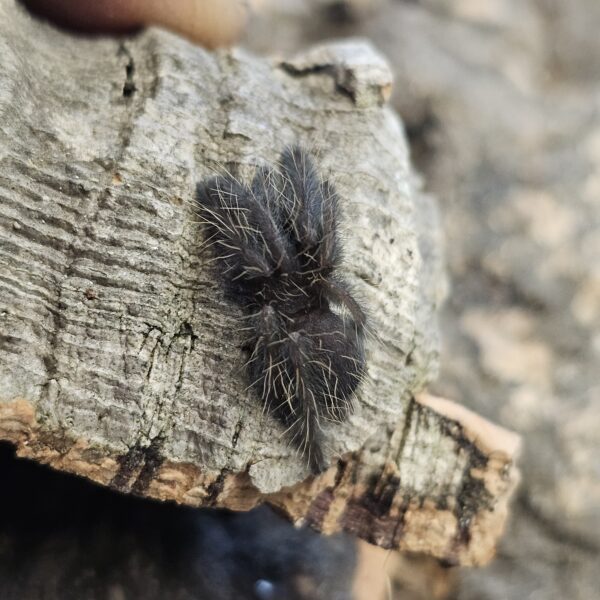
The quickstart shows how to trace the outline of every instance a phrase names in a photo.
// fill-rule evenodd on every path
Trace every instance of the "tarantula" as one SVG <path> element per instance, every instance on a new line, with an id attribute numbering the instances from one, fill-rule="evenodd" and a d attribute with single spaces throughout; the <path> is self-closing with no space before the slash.
<path id="1" fill-rule="evenodd" d="M 267 410 L 282 422 L 294 445 L 307 457 L 312 473 L 319 473 L 327 466 L 323 455 L 321 424 L 322 420 L 343 421 L 352 407 L 352 397 L 365 372 L 363 344 L 365 314 L 337 270 L 342 258 L 338 230 L 338 197 L 330 181 L 320 179 L 309 155 L 299 147 L 290 147 L 283 152 L 276 167 L 265 167 L 258 169 L 250 186 L 243 184 L 230 174 L 218 176 L 198 185 L 197 193 L 200 215 L 219 266 L 219 276 L 227 297 L 242 306 L 247 314 L 249 334 L 246 347 L 250 355 L 247 364 L 250 386 L 256 390 Z"/>

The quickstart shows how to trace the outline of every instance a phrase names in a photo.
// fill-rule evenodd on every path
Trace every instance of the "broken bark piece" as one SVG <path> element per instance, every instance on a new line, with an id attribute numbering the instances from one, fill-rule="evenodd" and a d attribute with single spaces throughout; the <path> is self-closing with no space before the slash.
<path id="1" fill-rule="evenodd" d="M 396 427 L 380 431 L 367 441 L 360 453 L 338 463 L 337 468 L 310 482 L 289 492 L 271 497 L 270 501 L 283 507 L 286 513 L 326 533 L 344 530 L 383 548 L 420 552 L 439 558 L 450 564 L 479 565 L 487 563 L 494 555 L 495 544 L 505 526 L 508 502 L 519 480 L 519 473 L 515 464 L 520 448 L 520 441 L 517 435 L 494 425 L 455 403 L 426 394 L 409 403 L 405 416 Z"/>
<path id="2" fill-rule="evenodd" d="M 0 66 L 1 170 L 0 181 L 0 437 L 16 444 L 19 454 L 125 492 L 188 504 L 244 510 L 266 500 L 292 518 L 324 532 L 346 530 L 383 547 L 407 549 L 466 564 L 478 564 L 490 558 L 504 516 L 496 510 L 509 495 L 514 478 L 513 454 L 491 459 L 458 419 L 448 418 L 412 398 L 437 376 L 438 340 L 434 317 L 445 288 L 434 203 L 418 189 L 400 123 L 389 107 L 363 99 L 383 96 L 389 77 L 371 78 L 372 53 L 364 43 L 344 46 L 344 70 L 355 82 L 367 82 L 368 95 L 342 93 L 329 68 L 295 73 L 239 50 L 212 54 L 164 31 L 150 30 L 134 38 L 81 40 L 34 21 L 15 4 L 0 5 L 0 33 L 3 61 Z M 264 412 L 244 380 L 240 311 L 222 296 L 194 209 L 194 184 L 226 166 L 249 178 L 257 166 L 272 163 L 284 146 L 295 143 L 311 148 L 323 174 L 333 178 L 340 193 L 346 257 L 344 273 L 369 311 L 372 332 L 367 344 L 368 376 L 357 397 L 355 414 L 345 423 L 327 425 L 325 435 L 331 468 L 316 479 L 308 476 L 306 463 L 287 442 L 281 425 Z M 340 46 L 333 46 L 326 62 L 330 68 Z M 31 40 L 36 40 L 37 60 L 30 60 Z"/>
<path id="3" fill-rule="evenodd" d="M 299 75 L 324 72 L 329 74 L 334 80 L 337 87 L 351 97 L 357 106 L 364 108 L 371 106 L 382 105 L 389 100 L 392 89 L 392 76 L 389 66 L 381 54 L 376 51 L 367 39 L 349 39 L 322 44 L 282 62 L 282 66 L 292 73 Z"/>
<path id="4" fill-rule="evenodd" d="M 506 524 L 508 502 L 519 480 L 519 473 L 515 464 L 520 448 L 520 437 L 491 423 L 453 402 L 426 394 L 410 402 L 404 419 L 395 427 L 386 428 L 368 440 L 360 452 L 347 455 L 322 475 L 270 494 L 261 494 L 247 473 L 228 473 L 215 477 L 204 472 L 201 466 L 169 462 L 152 462 L 152 452 L 139 450 L 124 457 L 108 457 L 82 442 L 56 449 L 57 443 L 44 437 L 35 421 L 32 406 L 23 400 L 0 404 L 0 437 L 16 443 L 20 455 L 35 458 L 60 469 L 81 474 L 101 483 L 152 497 L 198 506 L 223 507 L 235 510 L 247 510 L 262 502 L 269 502 L 298 524 L 306 524 L 326 534 L 345 531 L 383 548 L 423 553 L 440 559 L 449 564 L 483 565 L 493 558 L 496 543 Z"/>

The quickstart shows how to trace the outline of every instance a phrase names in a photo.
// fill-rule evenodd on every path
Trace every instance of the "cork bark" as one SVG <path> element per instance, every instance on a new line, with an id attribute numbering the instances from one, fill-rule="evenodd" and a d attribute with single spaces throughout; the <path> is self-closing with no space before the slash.
<path id="1" fill-rule="evenodd" d="M 284 61 L 259 59 L 240 49 L 211 53 L 163 31 L 152 29 L 130 38 L 75 38 L 34 21 L 13 3 L 0 4 L 0 425 L 0 438 L 15 442 L 20 454 L 124 491 L 194 505 L 247 509 L 265 500 L 281 508 L 289 517 L 327 533 L 344 529 L 383 547 L 425 552 L 452 562 L 476 564 L 489 560 L 504 521 L 506 503 L 516 480 L 517 439 L 442 400 L 416 396 L 436 376 L 438 348 L 435 314 L 445 290 L 436 209 L 411 169 L 401 123 L 386 103 L 393 81 L 386 63 L 369 44 L 356 40 L 320 46 Z M 317 158 L 322 173 L 334 180 L 342 199 L 345 274 L 369 312 L 368 373 L 356 400 L 356 411 L 346 423 L 325 426 L 326 450 L 332 467 L 318 478 L 309 477 L 304 461 L 287 442 L 281 425 L 263 411 L 244 379 L 240 309 L 224 300 L 194 207 L 194 183 L 227 167 L 248 178 L 257 166 L 274 161 L 283 147 L 293 143 L 308 147 Z"/>

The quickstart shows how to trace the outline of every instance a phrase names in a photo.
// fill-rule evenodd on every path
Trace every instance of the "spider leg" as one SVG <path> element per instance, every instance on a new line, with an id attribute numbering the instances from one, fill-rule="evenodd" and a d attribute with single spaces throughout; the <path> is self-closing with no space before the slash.
<path id="1" fill-rule="evenodd" d="M 329 182 L 321 180 L 310 156 L 299 147 L 292 147 L 285 150 L 280 158 L 280 167 L 284 182 L 283 194 L 287 203 L 288 220 L 286 225 L 297 246 L 299 254 L 305 258 L 304 270 L 318 271 L 327 274 L 339 263 L 339 244 L 337 239 L 338 201 L 336 192 Z"/>
<path id="2" fill-rule="evenodd" d="M 289 204 L 284 196 L 285 183 L 280 173 L 276 169 L 269 167 L 258 167 L 251 184 L 251 191 L 256 201 L 262 204 L 272 217 L 279 229 L 284 230 L 287 222 L 290 216 L 289 209 Z"/>
<path id="3" fill-rule="evenodd" d="M 356 327 L 359 332 L 362 332 L 366 324 L 366 316 L 363 310 L 351 294 L 346 285 L 342 280 L 330 278 L 328 279 L 323 279 L 318 283 L 331 301 L 344 307 L 348 310 L 351 315 Z"/>
<path id="4" fill-rule="evenodd" d="M 329 181 L 325 180 L 322 184 L 322 193 L 323 199 L 321 205 L 321 212 L 322 234 L 318 247 L 318 263 L 321 269 L 321 273 L 325 275 L 329 273 L 339 265 L 341 257 L 340 246 L 337 232 L 339 217 L 338 197 L 336 191 Z"/>
<path id="5" fill-rule="evenodd" d="M 228 283 L 240 278 L 251 279 L 258 277 L 267 277 L 273 272 L 273 267 L 261 239 L 250 218 L 248 203 L 249 190 L 230 177 L 216 177 L 196 187 L 200 214 L 206 227 L 216 259 L 222 262 Z"/>
<path id="6" fill-rule="evenodd" d="M 224 272 L 229 283 L 236 282 L 233 287 L 237 290 L 247 282 L 268 278 L 278 269 L 288 271 L 293 269 L 289 240 L 282 230 L 275 215 L 271 214 L 269 205 L 270 185 L 267 174 L 258 175 L 251 189 L 229 176 L 216 177 L 198 186 L 197 195 L 200 206 L 200 214 L 206 225 L 217 258 L 222 260 L 225 267 Z"/>
<path id="7" fill-rule="evenodd" d="M 263 167 L 258 169 L 253 179 L 250 189 L 252 204 L 252 219 L 255 226 L 261 230 L 269 251 L 279 270 L 285 273 L 293 272 L 296 267 L 293 258 L 293 253 L 289 239 L 283 228 L 285 220 L 285 211 L 283 205 L 280 178 L 272 168 Z"/>

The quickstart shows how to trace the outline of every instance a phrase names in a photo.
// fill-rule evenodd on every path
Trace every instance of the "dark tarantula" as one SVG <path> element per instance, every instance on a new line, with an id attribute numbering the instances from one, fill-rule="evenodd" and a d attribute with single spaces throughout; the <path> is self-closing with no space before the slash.
<path id="1" fill-rule="evenodd" d="M 259 168 L 249 188 L 230 175 L 217 176 L 198 186 L 197 195 L 202 220 L 219 264 L 220 277 L 228 298 L 243 306 L 248 315 L 250 333 L 247 346 L 250 356 L 247 365 L 251 385 L 260 396 L 266 409 L 283 423 L 293 442 L 307 458 L 313 473 L 321 472 L 326 466 L 322 448 L 321 420 L 342 421 L 352 408 L 352 396 L 364 373 L 365 363 L 363 348 L 365 314 L 336 270 L 342 260 L 338 231 L 338 197 L 331 183 L 320 179 L 311 158 L 301 148 L 293 147 L 284 151 L 276 168 Z M 334 313 L 332 305 L 342 309 Z"/>

